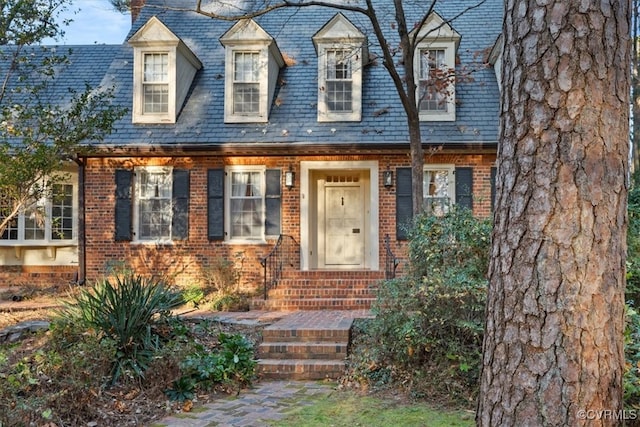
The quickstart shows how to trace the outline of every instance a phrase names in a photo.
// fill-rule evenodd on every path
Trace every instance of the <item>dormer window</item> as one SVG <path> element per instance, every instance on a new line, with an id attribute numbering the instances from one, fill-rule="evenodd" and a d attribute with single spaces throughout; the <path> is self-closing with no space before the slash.
<path id="1" fill-rule="evenodd" d="M 168 53 L 149 53 L 144 55 L 143 97 L 143 114 L 168 114 L 169 92 Z"/>
<path id="2" fill-rule="evenodd" d="M 246 52 L 240 51 L 234 53 L 233 68 L 234 66 L 233 77 L 233 114 L 241 115 L 245 114 L 254 116 L 260 113 L 260 91 L 259 52 Z"/>
<path id="3" fill-rule="evenodd" d="M 327 61 L 325 86 L 326 96 L 326 105 L 328 113 L 349 113 L 353 112 L 353 81 L 351 51 L 340 49 L 332 49 L 326 51 Z"/>
<path id="4" fill-rule="evenodd" d="M 365 62 L 364 58 L 367 54 L 366 39 L 362 33 L 341 14 L 337 14 L 334 18 L 325 25 L 313 38 L 318 54 L 318 122 L 343 121 L 361 121 L 362 73 Z"/>
<path id="5" fill-rule="evenodd" d="M 238 22 L 219 39 L 225 47 L 225 111 L 224 122 L 229 123 L 256 123 L 267 122 L 280 68 L 284 66 L 284 60 L 273 38 L 251 19 L 247 19 Z"/>
<path id="6" fill-rule="evenodd" d="M 417 91 L 416 95 L 421 121 L 455 121 L 455 60 L 456 50 L 461 36 L 438 15 L 433 13 L 427 20 L 423 27 L 417 30 L 416 38 L 417 42 L 416 57 L 414 61 L 414 73 L 416 77 Z"/>
<path id="7" fill-rule="evenodd" d="M 447 113 L 449 106 L 449 101 L 448 91 L 452 89 L 450 82 L 450 73 L 448 69 L 445 57 L 446 49 L 421 49 L 419 53 L 420 62 L 419 87 L 419 96 L 418 100 L 420 113 Z"/>
<path id="8" fill-rule="evenodd" d="M 202 67 L 201 63 L 189 48 L 156 17 L 153 17 L 130 38 L 129 42 L 134 48 L 134 72 L 133 79 L 134 83 L 133 96 L 132 122 L 137 124 L 154 123 L 175 123 L 197 71 Z"/>

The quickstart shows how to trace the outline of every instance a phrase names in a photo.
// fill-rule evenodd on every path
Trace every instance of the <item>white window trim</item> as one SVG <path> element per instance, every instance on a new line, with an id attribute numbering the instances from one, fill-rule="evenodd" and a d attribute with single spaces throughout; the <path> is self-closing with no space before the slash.
<path id="1" fill-rule="evenodd" d="M 13 240 L 7 239 L 0 239 L 0 247 L 13 247 L 17 246 L 34 247 L 44 246 L 48 247 L 61 246 L 69 246 L 77 244 L 78 230 L 78 187 L 76 174 L 70 174 L 71 178 L 62 180 L 55 184 L 72 185 L 73 202 L 72 203 L 72 214 L 73 222 L 72 239 L 53 239 L 52 234 L 53 225 L 52 216 L 52 198 L 47 198 L 42 201 L 45 210 L 44 239 L 25 239 L 25 215 L 22 211 L 17 218 L 18 239 Z"/>
<path id="2" fill-rule="evenodd" d="M 236 244 L 262 244 L 266 243 L 265 231 L 265 217 L 266 171 L 266 166 L 252 166 L 236 165 L 225 167 L 225 173 L 226 177 L 225 182 L 224 218 L 225 224 L 225 241 Z M 231 231 L 232 227 L 231 208 L 232 181 L 231 174 L 234 172 L 257 172 L 261 173 L 261 192 L 262 196 L 261 211 L 261 230 L 260 237 L 255 239 L 239 238 L 234 238 Z"/>
<path id="3" fill-rule="evenodd" d="M 420 53 L 423 50 L 445 50 L 445 61 L 447 68 L 455 70 L 455 42 L 451 41 L 431 41 L 425 40 L 418 45 L 415 51 L 414 64 L 414 74 L 417 86 L 416 93 L 416 102 L 420 102 L 420 66 L 421 68 Z M 455 121 L 456 117 L 455 95 L 456 89 L 456 80 L 454 75 L 451 80 L 452 87 L 448 89 L 447 99 L 447 111 L 419 111 L 419 117 L 421 121 Z"/>
<path id="4" fill-rule="evenodd" d="M 170 176 L 172 197 L 173 197 L 173 168 L 170 166 L 143 166 L 134 168 L 134 180 L 132 204 L 133 210 L 133 236 L 132 243 L 143 244 L 171 244 L 173 240 L 171 234 L 172 231 L 170 226 L 169 233 L 169 238 L 143 239 L 140 238 L 140 196 L 141 192 L 140 185 L 141 170 L 152 173 L 163 172 Z"/>
<path id="5" fill-rule="evenodd" d="M 449 180 L 447 190 L 449 197 L 449 206 L 454 206 L 456 199 L 456 195 L 455 191 L 456 187 L 455 164 L 426 164 L 423 169 L 424 173 L 432 171 L 447 171 L 449 175 Z M 423 196 L 425 203 L 429 198 L 425 193 L 428 188 L 423 188 Z"/>
<path id="6" fill-rule="evenodd" d="M 175 123 L 176 113 L 176 51 L 175 47 L 141 47 L 134 49 L 134 73 L 133 108 L 132 117 L 133 123 L 141 124 L 150 123 Z M 147 54 L 164 54 L 168 55 L 168 109 L 166 113 L 144 113 L 144 56 Z"/>
<path id="7" fill-rule="evenodd" d="M 269 50 L 267 45 L 263 43 L 261 44 L 241 44 L 233 46 L 226 46 L 225 51 L 225 95 L 224 104 L 225 108 L 224 119 L 225 123 L 248 123 L 267 122 L 268 118 L 268 84 L 269 62 Z M 259 111 L 256 113 L 235 113 L 233 108 L 234 104 L 234 62 L 235 54 L 239 52 L 258 53 L 258 63 L 259 75 L 258 79 L 259 87 Z"/>
<path id="8" fill-rule="evenodd" d="M 318 122 L 338 122 L 343 121 L 348 122 L 361 121 L 362 113 L 362 75 L 364 64 L 362 47 L 357 45 L 342 43 L 333 43 L 329 44 L 319 43 L 318 48 Z M 351 50 L 352 111 L 342 112 L 330 111 L 326 101 L 326 76 L 328 64 L 327 57 L 327 51 L 332 50 Z"/>

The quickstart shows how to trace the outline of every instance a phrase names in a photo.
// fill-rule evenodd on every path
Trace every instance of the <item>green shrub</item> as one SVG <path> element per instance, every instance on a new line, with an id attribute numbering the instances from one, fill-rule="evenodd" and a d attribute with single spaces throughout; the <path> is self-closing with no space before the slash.
<path id="1" fill-rule="evenodd" d="M 640 185 L 636 177 L 628 195 L 628 213 L 627 250 L 626 269 L 627 267 L 626 277 L 627 281 L 626 288 L 626 299 L 635 303 L 635 307 L 640 304 Z"/>
<path id="2" fill-rule="evenodd" d="M 406 382 L 414 394 L 438 392 L 444 396 L 450 395 L 470 399 L 475 395 L 479 376 L 484 319 L 491 226 L 490 221 L 474 218 L 469 210 L 453 208 L 448 214 L 440 217 L 426 214 L 418 217 L 409 231 L 409 272 L 405 277 L 381 282 L 373 310 L 376 315 L 367 328 L 375 350 L 371 355 L 369 378 L 374 381 L 398 379 Z"/>
<path id="3" fill-rule="evenodd" d="M 631 306 L 627 304 L 626 317 L 625 340 L 625 351 L 626 367 L 624 377 L 624 396 L 625 406 L 631 409 L 640 409 L 640 314 Z"/>
<path id="4" fill-rule="evenodd" d="M 129 370 L 136 376 L 141 377 L 151 361 L 161 342 L 160 337 L 154 330 L 154 326 L 160 321 L 169 318 L 172 309 L 184 303 L 181 295 L 169 289 L 161 282 L 154 281 L 132 274 L 123 276 L 117 276 L 114 284 L 106 279 L 91 288 L 82 290 L 63 310 L 58 316 L 64 321 L 76 322 L 87 328 L 95 330 L 105 339 L 113 341 L 115 346 L 114 363 L 112 373 L 112 383 L 117 382 L 118 378 L 125 370 Z"/>
<path id="5" fill-rule="evenodd" d="M 232 384 L 243 385 L 250 384 L 255 376 L 256 361 L 254 357 L 254 350 L 252 345 L 243 335 L 220 333 L 219 338 L 219 348 L 215 352 L 207 351 L 202 347 L 197 351 L 187 356 L 181 365 L 182 377 L 173 382 L 173 388 L 165 391 L 168 397 L 174 400 L 182 400 L 189 399 L 196 387 L 207 389 L 217 384 Z"/>

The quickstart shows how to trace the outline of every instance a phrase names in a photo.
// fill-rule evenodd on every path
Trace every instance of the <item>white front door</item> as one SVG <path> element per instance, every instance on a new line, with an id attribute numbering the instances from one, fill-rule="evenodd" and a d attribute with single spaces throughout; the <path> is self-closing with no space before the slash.
<path id="1" fill-rule="evenodd" d="M 363 266 L 365 259 L 365 244 L 364 215 L 365 210 L 364 203 L 363 190 L 361 184 L 351 185 L 325 186 L 325 200 L 325 226 L 324 235 L 325 263 L 326 267 L 335 266 Z"/>

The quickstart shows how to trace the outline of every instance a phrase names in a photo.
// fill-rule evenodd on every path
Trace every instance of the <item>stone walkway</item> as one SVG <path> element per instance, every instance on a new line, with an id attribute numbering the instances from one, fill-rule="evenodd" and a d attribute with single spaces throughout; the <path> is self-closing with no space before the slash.
<path id="1" fill-rule="evenodd" d="M 207 427 L 211 426 L 226 427 L 262 427 L 269 421 L 282 419 L 288 411 L 303 406 L 312 404 L 316 400 L 324 396 L 328 396 L 334 390 L 335 384 L 324 382 L 300 381 L 271 381 L 258 384 L 252 389 L 244 390 L 236 397 L 229 397 L 197 407 L 191 412 L 173 415 L 151 425 L 150 427 Z"/>
<path id="2" fill-rule="evenodd" d="M 312 381 L 265 381 L 248 390 L 244 390 L 236 397 L 223 398 L 218 401 L 195 407 L 192 412 L 173 415 L 152 425 L 152 427 L 207 427 L 211 426 L 230 427 L 240 427 L 265 426 L 267 420 L 281 420 L 288 411 L 305 405 L 309 405 L 319 398 L 329 395 L 335 389 L 335 384 L 330 382 Z M 312 329 L 340 328 L 351 325 L 354 318 L 371 317 L 370 310 L 353 310 L 349 311 L 325 310 L 323 311 L 273 312 L 265 311 L 252 311 L 244 313 L 214 313 L 211 317 L 219 321 L 249 324 L 271 324 L 271 328 L 289 329 L 293 326 Z M 204 313 L 193 312 L 183 314 L 183 316 L 201 317 Z"/>

